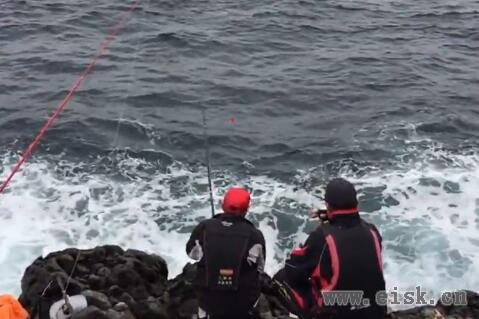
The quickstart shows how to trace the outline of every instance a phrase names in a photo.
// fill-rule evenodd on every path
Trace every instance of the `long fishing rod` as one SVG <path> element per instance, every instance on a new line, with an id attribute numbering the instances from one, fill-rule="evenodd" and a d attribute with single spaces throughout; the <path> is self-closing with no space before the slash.
<path id="1" fill-rule="evenodd" d="M 205 157 L 206 159 L 209 191 L 211 208 L 212 218 L 215 214 L 214 204 L 213 191 L 211 175 L 211 163 L 210 152 L 209 137 L 207 129 L 208 127 L 207 123 L 206 112 L 204 108 L 202 109 L 203 125 L 204 133 L 205 153 Z"/>

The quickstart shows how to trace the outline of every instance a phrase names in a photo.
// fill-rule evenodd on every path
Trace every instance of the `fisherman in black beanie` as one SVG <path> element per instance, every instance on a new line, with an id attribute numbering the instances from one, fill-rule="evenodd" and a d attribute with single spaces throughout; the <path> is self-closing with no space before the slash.
<path id="1" fill-rule="evenodd" d="M 276 279 L 284 284 L 289 294 L 292 305 L 293 312 L 301 318 L 330 319 L 382 319 L 386 313 L 386 305 L 378 305 L 376 301 L 376 293 L 385 290 L 385 283 L 382 270 L 382 252 L 381 237 L 376 227 L 366 222 L 359 216 L 357 194 L 354 186 L 346 180 L 341 178 L 337 178 L 330 181 L 326 187 L 325 198 L 327 209 L 317 211 L 316 215 L 321 218 L 321 223 L 317 229 L 311 233 L 304 245 L 293 250 L 282 271 L 276 275 Z M 359 291 L 363 293 L 363 298 L 369 298 L 369 303 L 341 305 L 337 304 L 330 304 L 327 294 L 335 291 Z"/>
<path id="2" fill-rule="evenodd" d="M 356 191 L 354 187 L 351 183 L 344 179 L 340 178 L 337 178 L 330 181 L 326 187 L 325 200 L 328 205 L 337 209 L 353 209 L 357 208 L 358 204 L 357 195 Z"/>

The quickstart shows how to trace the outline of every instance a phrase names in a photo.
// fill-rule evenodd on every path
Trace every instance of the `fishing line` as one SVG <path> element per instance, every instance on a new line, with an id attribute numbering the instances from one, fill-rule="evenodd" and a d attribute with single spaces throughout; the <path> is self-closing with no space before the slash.
<path id="1" fill-rule="evenodd" d="M 13 178 L 31 156 L 36 147 L 40 144 L 42 139 L 71 101 L 85 80 L 92 71 L 99 60 L 106 52 L 116 38 L 118 34 L 125 26 L 134 10 L 139 6 L 141 0 L 135 0 L 128 8 L 126 12 L 121 16 L 117 24 L 114 25 L 100 45 L 100 46 L 97 52 L 93 57 L 87 67 L 69 89 L 67 94 L 64 99 L 60 102 L 55 111 L 49 118 L 35 138 L 23 153 L 21 157 L 4 182 L 0 185 L 0 193 L 3 193 Z"/>
<path id="2" fill-rule="evenodd" d="M 31 156 L 33 148 L 38 145 L 46 132 L 63 110 L 67 106 L 86 77 L 91 71 L 99 59 L 105 52 L 113 41 L 121 29 L 125 26 L 128 19 L 133 12 L 139 5 L 141 0 L 137 0 L 131 4 L 126 13 L 124 13 L 119 21 L 111 30 L 105 39 L 102 43 L 98 52 L 94 57 L 84 72 L 71 88 L 68 94 L 58 107 L 56 111 L 48 121 L 24 154 L 21 160 L 14 169 L 9 177 L 4 183 L 0 191 L 1 192 L 6 188 L 13 177 L 18 171 L 23 163 Z M 61 310 L 65 313 L 71 313 L 73 309 L 68 296 L 67 292 L 81 256 L 81 251 L 79 249 L 72 268 L 64 286 L 59 277 L 55 278 L 61 290 L 64 303 Z M 116 150 L 120 129 L 121 123 L 126 107 L 125 105 L 121 108 L 115 134 L 112 144 L 112 152 Z M 136 50 L 139 46 L 139 35 L 134 46 L 135 64 L 138 59 L 138 50 Z M 54 280 L 50 280 L 40 296 L 43 297 L 51 286 Z M 133 73 L 135 72 L 133 76 L 134 80 L 130 82 L 129 86 L 131 91 L 132 82 L 136 82 L 136 69 L 134 65 Z M 36 304 L 35 309 L 39 307 Z"/>
<path id="3" fill-rule="evenodd" d="M 128 85 L 129 92 L 131 92 L 134 83 L 137 83 L 138 76 L 136 71 L 139 58 L 139 53 L 141 53 L 143 48 L 140 45 L 140 27 L 138 27 L 138 30 L 135 43 L 134 44 L 134 52 L 132 77 L 132 81 Z M 126 109 L 127 106 L 125 102 L 121 107 L 118 113 L 118 119 L 114 137 L 111 145 L 112 153 L 117 150 L 119 141 L 120 130 Z"/>
<path id="4" fill-rule="evenodd" d="M 207 172 L 209 191 L 211 209 L 212 217 L 214 217 L 215 213 L 214 204 L 213 191 L 211 175 L 211 167 L 210 148 L 209 141 L 208 128 L 205 108 L 202 109 L 203 125 L 204 133 L 205 155 L 207 167 Z"/>
<path id="5" fill-rule="evenodd" d="M 99 165 L 105 158 L 111 160 L 111 164 L 118 165 L 117 161 L 121 160 L 118 156 L 119 149 L 121 126 L 123 121 L 126 120 L 124 117 L 126 111 L 127 105 L 125 102 L 119 109 L 117 113 L 117 118 L 114 136 L 111 141 L 110 146 L 110 150 L 105 157 L 98 157 L 98 159 L 92 163 L 92 166 L 95 167 Z M 140 44 L 140 27 L 138 27 L 138 31 L 133 46 L 134 50 L 133 67 L 133 75 L 128 84 L 128 92 L 132 92 L 133 83 L 137 83 L 138 75 L 137 77 L 136 67 L 138 63 L 139 57 L 143 51 L 143 47 Z M 147 9 L 151 4 L 150 0 L 147 2 L 142 3 L 145 4 Z M 145 17 L 145 9 L 142 9 L 143 17 Z M 133 19 L 138 23 L 138 18 Z M 115 153 L 117 156 L 114 157 Z"/>
<path id="6" fill-rule="evenodd" d="M 69 286 L 71 280 L 78 264 L 81 255 L 81 251 L 82 250 L 78 249 L 78 252 L 74 262 L 74 264 L 70 273 L 67 279 L 67 281 L 65 285 L 65 294 Z"/>

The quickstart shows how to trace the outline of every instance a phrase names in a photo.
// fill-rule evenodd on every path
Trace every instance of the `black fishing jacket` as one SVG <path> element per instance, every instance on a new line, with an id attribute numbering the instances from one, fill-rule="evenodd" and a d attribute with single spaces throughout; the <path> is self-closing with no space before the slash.
<path id="1" fill-rule="evenodd" d="M 194 229 L 186 246 L 186 253 L 194 259 L 198 260 L 196 282 L 200 307 L 211 315 L 226 315 L 231 314 L 246 313 L 251 310 L 259 297 L 260 292 L 259 271 L 263 271 L 265 256 L 265 241 L 262 233 L 250 222 L 242 217 L 226 214 L 220 214 L 210 219 L 203 221 Z"/>
<path id="2" fill-rule="evenodd" d="M 333 314 L 333 317 L 324 316 L 324 318 L 355 318 L 361 319 L 366 316 L 370 319 L 383 318 L 386 312 L 386 306 L 377 306 L 376 301 L 376 292 L 385 291 L 385 283 L 382 270 L 381 236 L 375 226 L 362 220 L 357 213 L 334 216 L 329 222 L 323 224 L 310 234 L 303 247 L 295 249 L 286 263 L 285 270 L 286 280 L 293 289 L 300 295 L 305 297 L 304 303 L 314 311 L 312 313 Z M 360 309 L 355 309 L 350 306 L 329 306 L 324 304 L 323 294 L 332 291 L 342 291 L 362 291 L 365 298 L 369 299 L 371 306 Z"/>

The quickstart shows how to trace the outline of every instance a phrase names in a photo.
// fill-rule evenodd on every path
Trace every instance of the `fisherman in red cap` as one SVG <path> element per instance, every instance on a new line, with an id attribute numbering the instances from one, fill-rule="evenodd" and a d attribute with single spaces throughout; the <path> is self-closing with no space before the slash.
<path id="1" fill-rule="evenodd" d="M 186 252 L 193 259 L 198 261 L 197 268 L 196 285 L 199 303 L 198 318 L 223 319 L 244 319 L 253 318 L 253 312 L 260 294 L 259 273 L 264 270 L 265 252 L 265 242 L 263 234 L 249 221 L 245 217 L 250 205 L 250 193 L 243 188 L 231 188 L 225 194 L 222 207 L 224 212 L 202 222 L 194 229 L 186 246 Z"/>

